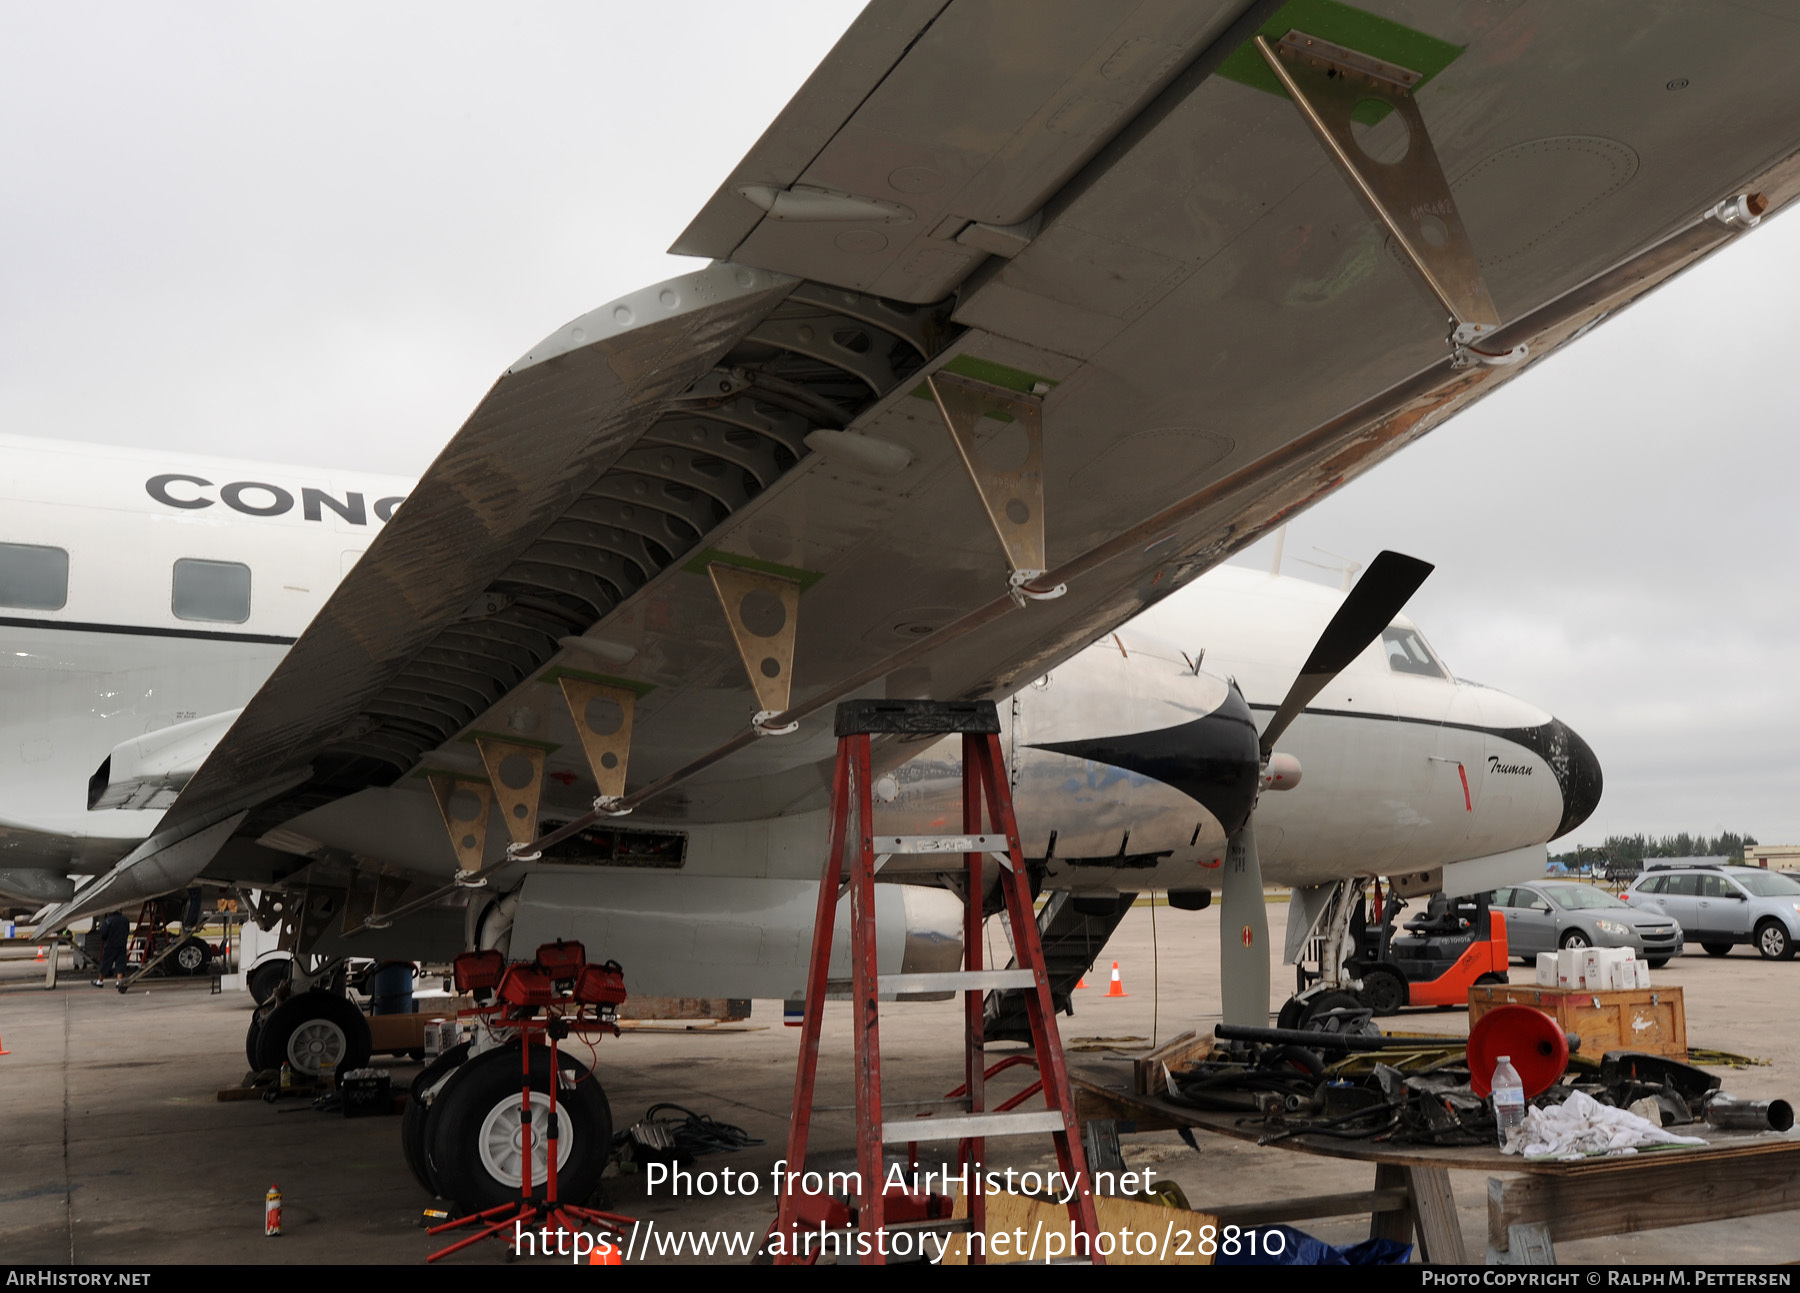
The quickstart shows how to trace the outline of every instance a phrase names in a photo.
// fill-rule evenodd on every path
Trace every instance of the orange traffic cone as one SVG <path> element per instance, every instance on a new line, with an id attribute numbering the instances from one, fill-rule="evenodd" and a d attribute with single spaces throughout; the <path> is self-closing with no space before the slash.
<path id="1" fill-rule="evenodd" d="M 11 1052 L 4 1047 L 3 1039 L 0 1039 L 0 1056 L 9 1055 Z"/>
<path id="2" fill-rule="evenodd" d="M 1087 988 L 1088 986 L 1085 981 L 1085 975 L 1078 982 L 1076 986 L 1076 990 L 1082 990 Z"/>
<path id="3" fill-rule="evenodd" d="M 35 961 L 40 963 L 46 961 L 46 949 L 44 945 L 39 944 L 35 958 Z"/>
<path id="4" fill-rule="evenodd" d="M 1112 963 L 1109 988 L 1106 994 L 1107 998 L 1121 998 L 1129 995 L 1123 988 L 1118 961 Z"/>
<path id="5" fill-rule="evenodd" d="M 623 1260 L 616 1236 L 603 1236 L 590 1253 L 588 1265 L 623 1265 Z"/>

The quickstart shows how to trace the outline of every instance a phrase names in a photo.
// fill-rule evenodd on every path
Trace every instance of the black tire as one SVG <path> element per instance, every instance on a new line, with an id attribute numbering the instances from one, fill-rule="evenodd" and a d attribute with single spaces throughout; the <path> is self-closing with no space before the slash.
<path id="1" fill-rule="evenodd" d="M 516 1167 L 509 1176 L 497 1158 L 506 1158 L 506 1123 L 516 1123 L 520 1104 L 520 1058 L 516 1044 L 483 1053 L 461 1066 L 431 1104 L 426 1123 L 427 1174 L 462 1211 L 478 1211 L 521 1199 L 521 1185 Z M 568 1147 L 559 1168 L 559 1200 L 581 1205 L 592 1195 L 611 1156 L 612 1120 L 604 1093 L 587 1068 L 566 1054 L 560 1056 L 562 1067 L 577 1078 L 574 1087 L 559 1087 L 558 1101 L 563 1141 Z M 549 1087 L 550 1069 L 547 1051 L 534 1045 L 532 1059 L 532 1084 L 535 1106 Z M 544 1193 L 538 1170 L 533 1171 L 534 1198 L 542 1199 Z M 484 1134 L 500 1152 L 484 1156 L 480 1150 Z M 543 1119 L 534 1119 L 533 1135 L 543 1131 Z"/>
<path id="2" fill-rule="evenodd" d="M 1660 957 L 1658 958 L 1647 958 L 1647 964 L 1650 969 L 1655 970 L 1659 970 L 1665 967 L 1669 963 L 1670 957 Z"/>
<path id="3" fill-rule="evenodd" d="M 327 992 L 314 990 L 295 996 L 280 1004 L 265 1020 L 258 1042 L 258 1068 L 279 1070 L 283 1063 L 289 1063 L 297 1077 L 316 1078 L 324 1059 L 334 1059 L 336 1072 L 341 1073 L 367 1065 L 371 1052 L 371 1034 L 365 1017 L 349 1000 Z"/>
<path id="4" fill-rule="evenodd" d="M 205 974 L 213 955 L 211 947 L 199 938 L 189 937 L 177 945 L 169 960 L 171 972 L 191 976 Z"/>
<path id="5" fill-rule="evenodd" d="M 1732 949 L 1733 944 L 1720 942 L 1709 942 L 1701 944 L 1708 956 L 1717 957 L 1723 957 L 1728 955 Z"/>
<path id="6" fill-rule="evenodd" d="M 1383 967 L 1375 967 L 1362 974 L 1363 989 L 1357 996 L 1360 1003 L 1380 1018 L 1395 1015 L 1409 1003 L 1409 987 L 1400 974 Z"/>
<path id="7" fill-rule="evenodd" d="M 252 1017 L 246 1033 L 245 1045 L 247 1061 L 253 1071 L 260 1069 L 260 1058 L 259 1041 L 264 1021 L 263 1012 L 257 1011 Z"/>
<path id="8" fill-rule="evenodd" d="M 1586 949 L 1593 946 L 1593 942 L 1586 933 L 1578 929 L 1573 929 L 1565 933 L 1560 940 L 1560 947 L 1566 950 Z"/>
<path id="9" fill-rule="evenodd" d="M 1302 1025 L 1306 1010 L 1306 1004 L 1291 996 L 1283 1005 L 1278 1013 L 1276 1024 L 1277 1028 L 1285 1030 L 1298 1030 Z"/>
<path id="10" fill-rule="evenodd" d="M 441 1055 L 416 1076 L 411 1086 L 409 1098 L 402 1116 L 401 1133 L 403 1156 L 416 1181 L 429 1193 L 436 1197 L 442 1197 L 430 1171 L 426 1143 L 426 1131 L 430 1104 L 425 1097 L 426 1092 L 467 1059 L 470 1043 L 464 1042 Z"/>
<path id="11" fill-rule="evenodd" d="M 280 957 L 262 963 L 250 971 L 246 980 L 246 985 L 254 1000 L 259 1006 L 267 1002 L 280 984 L 287 980 L 290 964 L 288 957 Z"/>
<path id="12" fill-rule="evenodd" d="M 1795 945 L 1785 926 L 1777 919 L 1765 919 L 1755 927 L 1755 945 L 1760 955 L 1766 960 L 1791 960 L 1795 954 Z"/>
<path id="13" fill-rule="evenodd" d="M 1308 1002 L 1300 1026 L 1303 1031 L 1377 1032 L 1370 1021 L 1368 1009 L 1353 993 L 1342 991 L 1333 991 L 1320 994 Z M 1357 1018 L 1351 1019 L 1345 1027 L 1343 1018 L 1331 1016 L 1333 1011 L 1355 1011 Z"/>

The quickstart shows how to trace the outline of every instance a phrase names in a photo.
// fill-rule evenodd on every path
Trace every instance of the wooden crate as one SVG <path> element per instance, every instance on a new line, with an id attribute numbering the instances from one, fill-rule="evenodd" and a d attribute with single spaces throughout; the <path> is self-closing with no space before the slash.
<path id="1" fill-rule="evenodd" d="M 1679 986 L 1603 991 L 1554 988 L 1531 985 L 1483 985 L 1470 988 L 1470 1025 L 1489 1010 L 1505 1004 L 1529 1005 L 1555 1018 L 1565 1031 L 1581 1037 L 1580 1054 L 1596 1059 L 1608 1051 L 1629 1050 L 1681 1057 L 1688 1051 L 1683 993 Z"/>

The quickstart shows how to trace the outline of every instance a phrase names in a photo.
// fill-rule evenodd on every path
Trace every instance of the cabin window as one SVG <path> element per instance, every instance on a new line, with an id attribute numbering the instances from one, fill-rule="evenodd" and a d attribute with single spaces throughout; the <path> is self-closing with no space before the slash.
<path id="1" fill-rule="evenodd" d="M 1390 626 L 1382 635 L 1383 648 L 1392 671 L 1442 679 L 1447 675 L 1415 630 Z"/>
<path id="2" fill-rule="evenodd" d="M 39 610 L 59 610 L 66 604 L 69 560 L 66 550 L 46 546 L 0 543 L 0 606 Z"/>
<path id="3" fill-rule="evenodd" d="M 251 573 L 249 567 L 240 563 L 181 558 L 174 564 L 172 607 L 175 616 L 185 620 L 241 624 L 249 618 L 251 603 Z"/>

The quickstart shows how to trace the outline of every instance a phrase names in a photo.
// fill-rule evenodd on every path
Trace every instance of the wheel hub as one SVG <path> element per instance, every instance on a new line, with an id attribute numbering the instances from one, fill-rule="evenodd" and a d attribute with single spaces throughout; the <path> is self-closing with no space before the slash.
<path id="1" fill-rule="evenodd" d="M 497 1103 L 484 1118 L 477 1134 L 479 1155 L 484 1168 L 495 1180 L 515 1189 L 521 1186 L 524 1157 L 525 1135 L 520 1097 L 512 1095 Z M 547 1093 L 534 1091 L 531 1098 L 532 1116 L 531 1130 L 532 1148 L 531 1174 L 534 1186 L 542 1183 L 547 1175 L 548 1155 L 546 1136 L 550 1107 Z M 558 1169 L 565 1167 L 576 1149 L 576 1136 L 572 1121 L 565 1111 L 559 1109 Z"/>
<path id="2" fill-rule="evenodd" d="M 289 1063 L 294 1069 L 316 1077 L 327 1063 L 339 1065 L 348 1051 L 348 1041 L 342 1029 L 330 1020 L 316 1019 L 304 1022 L 290 1034 L 287 1050 Z"/>

